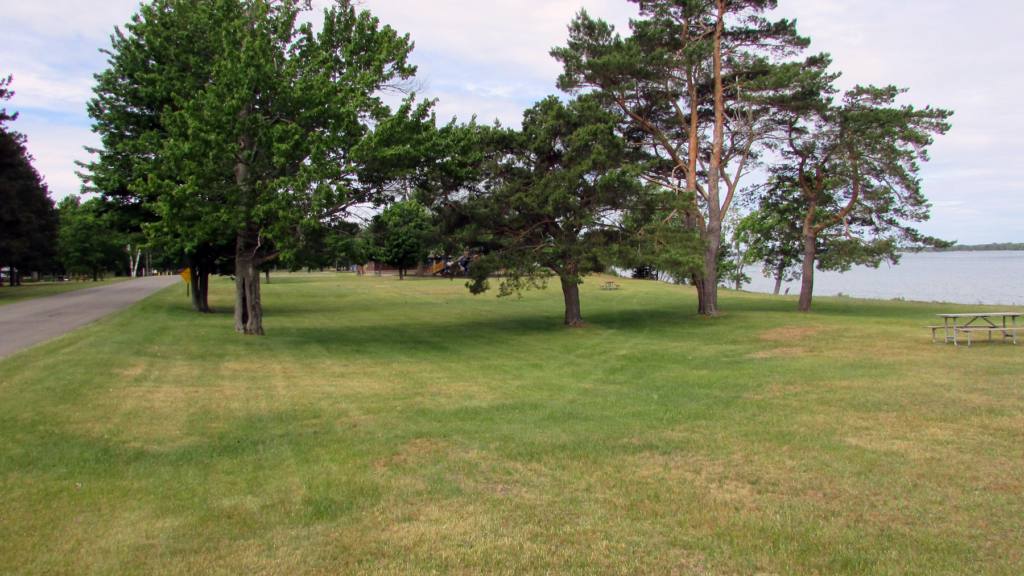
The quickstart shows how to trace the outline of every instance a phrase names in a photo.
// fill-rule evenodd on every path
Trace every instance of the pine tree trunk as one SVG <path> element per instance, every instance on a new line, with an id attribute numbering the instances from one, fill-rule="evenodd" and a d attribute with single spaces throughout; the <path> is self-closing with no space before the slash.
<path id="1" fill-rule="evenodd" d="M 804 234 L 804 249 L 801 290 L 798 306 L 798 311 L 803 312 L 807 312 L 811 311 L 814 277 L 814 270 L 816 255 L 816 234 L 810 232 Z"/>
<path id="2" fill-rule="evenodd" d="M 699 293 L 698 314 L 705 316 L 716 316 L 719 312 L 717 301 L 717 259 L 721 241 L 722 212 L 720 193 L 721 172 L 724 142 L 725 108 L 725 100 L 723 78 L 723 59 L 722 40 L 724 33 L 724 20 L 725 6 L 723 0 L 718 0 L 718 20 L 713 40 L 712 67 L 714 90 L 714 124 L 711 154 L 709 160 L 707 197 L 708 217 L 706 222 L 705 239 L 707 243 L 703 275 L 699 280 L 703 286 Z"/>
<path id="3" fill-rule="evenodd" d="M 93 282 L 97 282 L 99 278 L 99 271 L 98 267 L 94 267 L 93 274 Z"/>
<path id="4" fill-rule="evenodd" d="M 260 283 L 259 264 L 255 258 L 256 246 L 247 240 L 251 235 L 246 231 L 240 231 L 237 240 L 235 261 L 236 267 L 236 284 L 235 325 L 237 333 L 245 335 L 265 335 L 262 323 L 262 309 L 260 297 Z"/>
<path id="5" fill-rule="evenodd" d="M 565 325 L 572 327 L 583 327 L 584 323 L 581 316 L 579 289 L 579 284 L 561 277 L 561 284 L 563 292 L 565 304 Z"/>
<path id="6" fill-rule="evenodd" d="M 720 227 L 715 230 L 709 226 L 707 237 L 707 248 L 705 254 L 705 264 L 702 276 L 696 279 L 698 286 L 698 314 L 706 316 L 716 316 L 719 312 L 717 300 L 718 277 L 717 272 L 717 260 L 721 235 Z"/>

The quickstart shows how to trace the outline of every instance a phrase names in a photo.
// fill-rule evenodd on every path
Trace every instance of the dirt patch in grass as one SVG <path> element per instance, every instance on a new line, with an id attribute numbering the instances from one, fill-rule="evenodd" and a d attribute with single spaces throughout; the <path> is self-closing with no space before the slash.
<path id="1" fill-rule="evenodd" d="M 763 332 L 760 336 L 762 340 L 777 342 L 790 342 L 817 335 L 822 332 L 822 328 L 818 327 L 787 326 L 773 329 Z"/>
<path id="2" fill-rule="evenodd" d="M 385 460 L 379 460 L 374 464 L 378 470 L 385 470 L 394 466 L 399 466 L 403 467 L 410 466 L 414 467 L 448 452 L 450 448 L 450 444 L 431 438 L 418 438 L 410 441 L 400 446 L 396 454 Z"/>
<path id="3" fill-rule="evenodd" d="M 401 456 L 407 459 L 414 460 L 421 460 L 425 458 L 433 457 L 443 452 L 447 451 L 450 445 L 437 439 L 429 438 L 417 438 L 407 443 L 401 447 Z"/>
<path id="4" fill-rule="evenodd" d="M 139 361 L 127 367 L 113 369 L 114 374 L 130 378 L 139 376 L 146 372 L 148 366 L 147 362 Z"/>

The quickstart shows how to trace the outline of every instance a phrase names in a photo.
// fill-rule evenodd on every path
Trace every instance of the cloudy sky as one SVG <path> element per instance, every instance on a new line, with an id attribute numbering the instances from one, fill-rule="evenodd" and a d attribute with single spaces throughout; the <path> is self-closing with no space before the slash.
<path id="1" fill-rule="evenodd" d="M 831 52 L 845 88 L 858 83 L 895 84 L 911 88 L 905 102 L 954 109 L 953 130 L 932 147 L 932 160 L 924 168 L 925 192 L 934 204 L 932 221 L 921 227 L 926 233 L 966 243 L 1024 241 L 1024 184 L 1014 176 L 1024 144 L 1024 108 L 1018 105 L 1024 84 L 1019 58 L 1024 52 L 1024 6 L 1017 0 L 990 0 L 982 11 L 961 0 L 781 0 L 775 15 L 798 19 L 801 32 L 813 38 L 812 50 Z M 619 30 L 628 33 L 628 19 L 636 14 L 635 5 L 623 0 L 363 0 L 364 6 L 400 31 L 410 33 L 417 46 L 414 59 L 429 89 L 422 96 L 439 98 L 438 113 L 443 121 L 455 115 L 466 121 L 475 113 L 483 122 L 496 118 L 516 126 L 523 109 L 555 90 L 554 83 L 560 67 L 548 55 L 549 48 L 565 43 L 566 25 L 581 7 L 616 24 Z M 98 50 L 108 45 L 113 26 L 127 22 L 138 5 L 138 0 L 48 0 L 47 2 L 7 2 L 0 25 L 0 75 L 14 74 L 15 99 L 6 107 L 22 113 L 14 128 L 28 135 L 30 148 L 56 199 L 80 191 L 74 162 L 89 157 L 82 147 L 96 144 L 85 109 L 95 73 L 105 68 L 105 58 Z"/>

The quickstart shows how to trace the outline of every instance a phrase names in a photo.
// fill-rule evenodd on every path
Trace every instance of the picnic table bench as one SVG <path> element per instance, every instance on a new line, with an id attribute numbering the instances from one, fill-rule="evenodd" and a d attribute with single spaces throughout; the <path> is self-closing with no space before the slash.
<path id="1" fill-rule="evenodd" d="M 972 346 L 972 333 L 987 333 L 991 342 L 994 331 L 1002 333 L 1004 343 L 1007 338 L 1012 338 L 1014 345 L 1018 344 L 1017 332 L 1024 327 L 1018 328 L 1016 324 L 1017 317 L 1024 316 L 1022 312 L 995 312 L 989 313 L 938 314 L 936 315 L 944 319 L 944 325 L 938 326 L 925 326 L 932 330 L 933 342 L 937 342 L 936 334 L 939 329 L 944 330 L 944 345 L 951 341 L 958 346 L 958 335 L 965 332 L 968 337 L 968 347 Z M 1001 326 L 997 324 L 989 318 L 1002 318 Z M 963 324 L 958 324 L 958 320 L 970 318 Z M 1007 318 L 1011 319 L 1011 325 L 1007 325 Z M 973 324 L 979 321 L 984 323 Z"/>
<path id="2" fill-rule="evenodd" d="M 606 281 L 599 287 L 603 290 L 614 290 L 619 289 L 619 285 L 612 281 Z"/>

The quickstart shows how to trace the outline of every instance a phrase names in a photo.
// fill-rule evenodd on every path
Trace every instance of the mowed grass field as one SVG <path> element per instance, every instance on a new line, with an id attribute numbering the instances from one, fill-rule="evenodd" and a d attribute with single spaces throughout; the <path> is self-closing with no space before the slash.
<path id="1" fill-rule="evenodd" d="M 937 312 L 970 311 L 977 307 L 819 298 L 813 314 L 797 314 L 794 298 L 722 292 L 722 318 L 698 318 L 692 288 L 621 279 L 621 291 L 599 291 L 596 277 L 580 288 L 587 329 L 563 328 L 561 292 L 555 287 L 517 299 L 470 296 L 459 280 L 276 276 L 263 289 L 268 337 L 244 338 L 233 333 L 231 282 L 212 281 L 213 316 L 192 313 L 183 291 L 172 288 L 84 329 L 0 361 L 0 574 L 451 574 L 689 574 L 712 575 L 951 574 L 1020 575 L 1024 566 L 1024 347 L 983 342 L 970 349 L 933 344 L 926 329 Z"/>
<path id="2" fill-rule="evenodd" d="M 8 304 L 83 289 L 99 287 L 117 283 L 130 279 L 126 277 L 110 277 L 97 282 L 88 281 L 82 282 L 71 281 L 67 282 L 43 282 L 35 283 L 26 281 L 20 286 L 11 287 L 5 283 L 0 289 L 0 305 Z"/>

